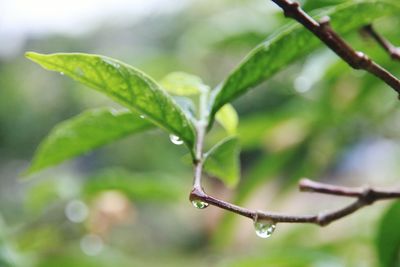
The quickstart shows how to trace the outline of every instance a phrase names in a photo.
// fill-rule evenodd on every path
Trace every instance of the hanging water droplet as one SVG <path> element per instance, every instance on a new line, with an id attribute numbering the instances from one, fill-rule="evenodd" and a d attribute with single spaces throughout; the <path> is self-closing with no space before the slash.
<path id="1" fill-rule="evenodd" d="M 60 75 L 64 75 L 64 72 L 60 72 Z"/>
<path id="2" fill-rule="evenodd" d="M 139 116 L 141 119 L 145 119 L 147 117 L 145 115 L 141 115 Z"/>
<path id="3" fill-rule="evenodd" d="M 182 145 L 184 143 L 183 140 L 182 140 L 177 136 L 172 134 L 169 136 L 172 143 L 176 145 Z"/>
<path id="4" fill-rule="evenodd" d="M 256 219 L 254 222 L 255 231 L 258 236 L 262 238 L 267 238 L 271 236 L 274 231 L 276 227 L 276 223 L 271 220 L 261 219 Z"/>
<path id="5" fill-rule="evenodd" d="M 202 209 L 206 208 L 210 205 L 209 204 L 200 200 L 192 200 L 192 202 L 191 200 L 192 204 L 195 208 Z"/>

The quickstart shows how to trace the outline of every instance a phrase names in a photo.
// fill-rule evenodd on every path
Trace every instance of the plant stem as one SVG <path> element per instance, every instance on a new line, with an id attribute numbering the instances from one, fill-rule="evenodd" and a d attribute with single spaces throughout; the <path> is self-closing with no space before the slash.
<path id="1" fill-rule="evenodd" d="M 203 151 L 204 141 L 209 114 L 208 109 L 209 88 L 203 88 L 200 92 L 199 107 L 199 119 L 196 123 L 196 131 L 197 135 L 195 147 L 194 174 L 193 188 L 201 188 L 201 183 L 202 173 L 204 161 Z"/>
<path id="2" fill-rule="evenodd" d="M 290 17 L 297 21 L 310 31 L 334 52 L 346 62 L 354 69 L 362 69 L 374 75 L 383 81 L 393 89 L 400 95 L 400 80 L 388 71 L 372 60 L 368 56 L 361 52 L 355 50 L 331 28 L 328 17 L 323 18 L 319 23 L 301 9 L 299 3 L 286 0 L 271 0 L 280 7 L 281 7 L 286 17 Z"/>
<path id="3" fill-rule="evenodd" d="M 390 57 L 394 60 L 400 60 L 400 49 L 395 46 L 392 44 L 386 39 L 377 33 L 370 23 L 370 25 L 363 26 L 363 31 L 365 32 L 373 38 L 385 51 L 389 53 Z"/>
<path id="4" fill-rule="evenodd" d="M 205 193 L 201 184 L 204 161 L 203 149 L 206 130 L 209 115 L 208 106 L 209 90 L 202 90 L 200 97 L 200 117 L 196 124 L 197 138 L 196 137 L 194 168 L 194 177 L 193 188 L 190 194 L 190 200 L 200 200 L 209 204 L 232 212 L 254 220 L 261 219 L 267 219 L 277 223 L 310 223 L 324 226 L 334 221 L 342 218 L 353 213 L 361 208 L 380 200 L 396 199 L 400 198 L 400 190 L 379 190 L 366 187 L 352 188 L 341 186 L 335 186 L 316 182 L 306 179 L 302 179 L 299 184 L 300 191 L 313 192 L 338 196 L 357 198 L 353 203 L 340 209 L 329 212 L 325 212 L 314 215 L 293 215 L 283 214 L 266 211 L 260 211 L 247 209 L 219 199 Z M 308 29 L 352 67 L 356 69 L 363 69 L 375 75 L 393 88 L 396 92 L 400 94 L 400 81 L 389 72 L 374 62 L 361 52 L 357 52 L 338 35 L 329 25 L 329 18 L 325 18 L 320 22 L 316 21 L 301 9 L 298 3 L 293 2 L 286 0 L 271 0 L 284 10 L 285 16 L 292 17 Z M 367 26 L 366 29 L 371 36 L 389 52 L 392 56 L 397 58 L 398 49 L 394 50 L 394 46 L 382 38 L 373 30 L 371 26 Z"/>

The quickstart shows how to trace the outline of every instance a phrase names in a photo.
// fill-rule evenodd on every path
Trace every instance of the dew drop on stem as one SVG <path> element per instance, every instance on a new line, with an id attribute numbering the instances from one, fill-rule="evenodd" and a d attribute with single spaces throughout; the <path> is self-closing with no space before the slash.
<path id="1" fill-rule="evenodd" d="M 193 200 L 191 201 L 193 206 L 196 208 L 200 209 L 204 209 L 208 207 L 209 205 L 209 204 L 203 201 L 199 200 Z"/>
<path id="2" fill-rule="evenodd" d="M 262 238 L 268 238 L 272 235 L 275 230 L 276 226 L 276 224 L 274 221 L 266 219 L 260 219 L 256 218 L 254 221 L 255 233 L 256 231 L 257 236 L 261 237 Z"/>
<path id="3" fill-rule="evenodd" d="M 171 142 L 176 145 L 182 145 L 184 143 L 183 140 L 181 140 L 178 136 L 171 134 L 169 137 Z"/>

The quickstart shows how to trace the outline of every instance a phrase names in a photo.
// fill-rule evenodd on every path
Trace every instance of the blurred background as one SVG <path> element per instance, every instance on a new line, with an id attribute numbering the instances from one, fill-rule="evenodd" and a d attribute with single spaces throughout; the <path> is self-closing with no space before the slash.
<path id="1" fill-rule="evenodd" d="M 192 179 L 192 168 L 183 160 L 188 150 L 170 143 L 167 133 L 154 131 L 132 136 L 101 148 L 87 155 L 35 174 L 28 180 L 21 180 L 21 173 L 27 168 L 37 146 L 54 125 L 87 109 L 106 106 L 118 106 L 99 94 L 65 77 L 45 71 L 23 57 L 26 50 L 43 53 L 78 52 L 101 54 L 122 60 L 158 79 L 173 71 L 185 71 L 199 76 L 212 87 L 220 83 L 250 50 L 288 22 L 269 0 L 146 0 L 73 0 L 65 1 L 35 0 L 0 0 L 0 267 L 36 267 L 181 266 L 302 266 L 324 267 L 355 266 L 378 266 L 382 231 L 399 235 L 398 225 L 384 223 L 393 202 L 378 203 L 324 228 L 311 225 L 279 224 L 273 236 L 266 240 L 256 237 L 251 221 L 211 207 L 201 211 L 193 208 L 188 200 Z M 226 189 L 218 180 L 206 179 L 206 190 L 216 196 L 251 208 L 296 214 L 308 214 L 342 207 L 351 200 L 297 192 L 298 178 L 306 177 L 330 183 L 351 186 L 369 185 L 392 187 L 398 183 L 400 148 L 400 109 L 396 95 L 381 82 L 364 72 L 352 70 L 327 49 L 321 47 L 246 94 L 233 103 L 240 116 L 239 136 L 243 150 L 241 156 L 242 179 L 235 190 Z M 372 41 L 355 32 L 345 38 L 363 51 L 400 77 L 400 62 L 394 62 Z M 394 43 L 400 44 L 399 18 L 386 18 L 375 22 L 376 28 Z M 311 0 L 301 2 L 308 11 L 346 1 L 334 0 Z M 207 139 L 209 145 L 224 137 L 224 131 L 216 126 Z M 398 259 L 400 255 L 397 247 L 389 247 Z"/>

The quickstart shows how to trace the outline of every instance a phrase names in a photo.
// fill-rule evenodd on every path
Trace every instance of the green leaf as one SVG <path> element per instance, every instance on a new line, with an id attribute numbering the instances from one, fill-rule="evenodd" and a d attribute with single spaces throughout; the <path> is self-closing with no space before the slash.
<path id="1" fill-rule="evenodd" d="M 209 87 L 205 85 L 201 79 L 197 76 L 183 72 L 172 72 L 163 78 L 160 83 L 166 91 L 172 94 L 182 96 L 187 96 L 199 94 L 203 89 L 209 89 Z"/>
<path id="2" fill-rule="evenodd" d="M 52 130 L 39 146 L 35 154 L 32 164 L 28 170 L 28 174 L 42 169 L 59 163 L 90 151 L 103 145 L 131 134 L 153 128 L 152 124 L 129 111 L 115 111 L 108 109 L 100 109 L 96 110 L 89 110 L 77 116 L 67 120 L 55 126 Z"/>
<path id="3" fill-rule="evenodd" d="M 222 106 L 243 94 L 251 88 L 266 80 L 291 63 L 311 52 L 322 43 L 320 40 L 298 23 L 289 23 L 263 43 L 256 47 L 213 93 L 214 101 L 210 119 L 212 120 L 214 115 Z M 324 9 L 316 14 L 316 18 L 330 15 L 332 26 L 339 34 L 344 34 L 358 29 L 362 26 L 370 23 L 375 19 L 386 16 L 400 13 L 400 6 L 392 1 L 374 0 L 369 1 L 358 1 L 347 3 L 330 8 Z"/>
<path id="4" fill-rule="evenodd" d="M 378 229 L 378 233 L 376 243 L 379 259 L 382 267 L 391 267 L 400 265 L 400 259 L 399 255 L 400 249 L 400 233 L 399 229 L 400 213 L 400 202 L 396 202 L 387 211 L 382 218 Z"/>
<path id="5" fill-rule="evenodd" d="M 194 126 L 190 120 L 179 106 L 153 79 L 140 71 L 122 62 L 103 56 L 77 53 L 65 54 L 55 54 L 45 55 L 29 52 L 26 56 L 46 69 L 60 72 L 90 87 L 107 95 L 116 101 L 127 107 L 132 109 L 146 116 L 146 118 L 158 126 L 181 138 L 191 150 L 193 147 L 195 136 Z"/>
<path id="6" fill-rule="evenodd" d="M 230 137 L 223 140 L 212 148 L 206 155 L 204 166 L 204 170 L 208 173 L 223 181 L 226 185 L 230 187 L 234 187 L 239 181 L 240 177 L 240 168 L 239 155 L 240 151 L 238 139 L 234 137 Z"/>
<path id="7" fill-rule="evenodd" d="M 229 135 L 236 135 L 237 133 L 237 129 L 239 120 L 238 115 L 236 111 L 233 106 L 229 104 L 225 104 L 216 114 L 216 118 L 217 122 L 221 124 L 222 127 L 226 130 Z"/>

